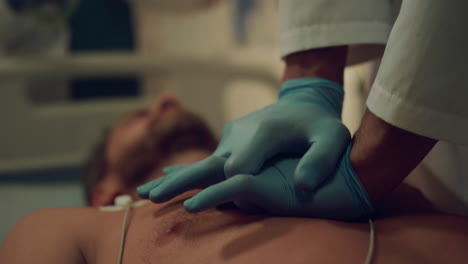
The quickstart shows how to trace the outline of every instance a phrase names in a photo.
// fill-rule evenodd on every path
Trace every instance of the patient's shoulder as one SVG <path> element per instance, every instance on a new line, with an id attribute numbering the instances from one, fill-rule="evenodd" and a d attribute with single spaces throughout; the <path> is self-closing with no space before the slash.
<path id="1" fill-rule="evenodd" d="M 88 239 L 100 228 L 95 223 L 100 223 L 99 218 L 105 216 L 97 210 L 90 208 L 49 208 L 36 211 L 24 217 L 11 229 L 0 250 L 0 263 L 11 263 L 7 260 L 15 260 L 14 263 L 30 263 L 34 262 L 45 263 L 84 263 L 82 249 L 88 247 L 93 240 Z"/>
<path id="2" fill-rule="evenodd" d="M 45 221 L 53 219 L 68 219 L 72 218 L 77 215 L 80 215 L 85 217 L 91 215 L 96 214 L 97 210 L 92 208 L 70 207 L 52 207 L 50 208 L 46 208 L 35 211 L 27 215 L 20 220 L 21 221 L 29 222 L 30 221 Z"/>
<path id="3" fill-rule="evenodd" d="M 27 215 L 17 222 L 11 231 L 10 235 L 15 232 L 20 234 L 25 231 L 32 232 L 36 234 L 46 233 L 48 235 L 52 235 L 58 232 L 73 226 L 78 221 L 82 222 L 83 218 L 87 218 L 94 214 L 93 210 L 88 208 L 48 208 L 35 211 Z M 65 232 L 60 235 L 67 235 L 72 232 Z"/>
<path id="4" fill-rule="evenodd" d="M 14 229 L 31 231 L 36 229 L 35 233 L 43 232 L 50 236 L 57 233 L 63 236 L 70 236 L 72 235 L 81 229 L 85 229 L 92 225 L 92 220 L 98 218 L 99 214 L 98 210 L 91 208 L 72 208 L 56 207 L 54 208 L 47 208 L 38 210 L 31 213 L 22 218 L 15 226 Z"/>
<path id="5" fill-rule="evenodd" d="M 36 211 L 22 218 L 10 231 L 0 250 L 0 263 L 84 263 L 78 244 L 79 244 L 76 234 L 72 227 L 75 225 L 72 220 L 72 216 L 76 216 L 80 213 L 87 214 L 87 210 L 58 208 L 50 208 Z"/>

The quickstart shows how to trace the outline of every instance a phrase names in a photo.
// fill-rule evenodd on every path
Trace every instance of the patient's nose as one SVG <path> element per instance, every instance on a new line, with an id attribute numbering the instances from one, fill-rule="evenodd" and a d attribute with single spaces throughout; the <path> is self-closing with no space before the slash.
<path id="1" fill-rule="evenodd" d="M 176 113 L 180 111 L 181 107 L 179 101 L 174 95 L 166 93 L 168 94 L 162 94 L 158 99 L 156 105 L 152 108 L 152 113 L 160 118 L 165 118 L 165 117 Z"/>

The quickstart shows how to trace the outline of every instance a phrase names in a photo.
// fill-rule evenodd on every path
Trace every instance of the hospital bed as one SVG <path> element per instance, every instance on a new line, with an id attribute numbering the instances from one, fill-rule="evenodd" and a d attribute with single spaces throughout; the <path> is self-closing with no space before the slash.
<path id="1" fill-rule="evenodd" d="M 65 58 L 38 58 L 16 59 L 2 58 L 0 65 L 0 79 L 7 84 L 0 99 L 2 110 L 0 114 L 5 125 L 0 140 L 3 149 L 0 153 L 0 174 L 21 169 L 35 169 L 46 168 L 53 164 L 59 167 L 67 167 L 75 165 L 82 160 L 89 144 L 89 138 L 96 138 L 103 126 L 107 126 L 124 113 L 150 99 L 144 93 L 137 98 L 84 102 L 65 102 L 48 105 L 33 105 L 28 101 L 26 88 L 21 81 L 14 81 L 25 76 L 29 78 L 39 77 L 44 78 L 50 77 L 59 78 L 99 76 L 113 76 L 138 75 L 143 77 L 147 74 L 176 77 L 180 80 L 184 78 L 210 79 L 220 85 L 212 85 L 206 88 L 198 87 L 196 83 L 189 87 L 172 87 L 168 89 L 180 94 L 182 102 L 187 101 L 187 106 L 200 112 L 215 129 L 219 130 L 225 120 L 221 109 L 223 89 L 228 82 L 238 79 L 254 80 L 276 88 L 279 82 L 277 69 L 273 69 L 268 62 L 247 60 L 238 56 L 221 58 L 171 57 L 138 58 L 134 56 L 114 54 L 106 55 L 83 55 Z M 151 91 L 163 89 L 160 87 L 152 87 Z"/>

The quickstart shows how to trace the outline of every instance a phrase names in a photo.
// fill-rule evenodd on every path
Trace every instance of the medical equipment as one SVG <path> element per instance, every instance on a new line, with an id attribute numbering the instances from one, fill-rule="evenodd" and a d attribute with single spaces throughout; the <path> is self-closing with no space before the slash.
<path id="1" fill-rule="evenodd" d="M 375 246 L 375 232 L 374 223 L 371 217 L 368 219 L 369 227 L 369 231 L 370 229 L 369 236 L 369 244 L 368 253 L 365 260 L 364 264 L 371 264 L 372 262 Z"/>
<path id="2" fill-rule="evenodd" d="M 109 212 L 125 210 L 122 227 L 121 239 L 120 240 L 119 252 L 118 263 L 121 264 L 123 256 L 126 236 L 131 210 L 132 208 L 141 206 L 149 202 L 146 200 L 141 200 L 134 202 L 130 195 L 119 195 L 114 200 L 114 205 L 110 206 L 105 206 L 98 208 L 102 211 L 106 211 Z"/>
<path id="3" fill-rule="evenodd" d="M 63 25 L 65 19 L 74 11 L 78 4 L 78 0 L 7 0 L 7 2 L 12 11 L 17 14 L 24 15 L 35 18 L 37 22 L 52 23 L 62 23 Z"/>
<path id="4" fill-rule="evenodd" d="M 0 54 L 17 55 L 27 55 L 36 54 L 47 51 L 53 47 L 59 42 L 64 42 L 67 34 L 66 29 L 66 20 L 73 11 L 77 4 L 77 0 L 63 0 L 59 1 L 47 0 L 38 1 L 36 0 L 11 0 L 0 2 Z"/>
<path id="5" fill-rule="evenodd" d="M 125 213 L 123 222 L 122 227 L 121 239 L 119 248 L 119 252 L 118 263 L 121 264 L 122 262 L 126 236 L 128 224 L 128 220 L 131 209 L 132 208 L 131 199 L 126 199 L 125 204 L 122 206 L 125 207 Z"/>

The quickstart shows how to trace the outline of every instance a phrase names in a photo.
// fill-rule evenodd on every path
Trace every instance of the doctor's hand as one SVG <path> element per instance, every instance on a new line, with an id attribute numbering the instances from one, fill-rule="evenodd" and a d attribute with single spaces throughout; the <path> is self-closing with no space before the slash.
<path id="1" fill-rule="evenodd" d="M 297 154 L 303 157 L 298 162 L 291 177 L 296 185 L 305 191 L 312 191 L 334 172 L 341 156 L 350 140 L 350 135 L 347 129 L 340 120 L 343 96 L 343 89 L 338 83 L 320 78 L 301 78 L 287 81 L 282 85 L 277 102 L 244 117 L 229 123 L 224 127 L 222 139 L 217 149 L 210 157 L 175 174 L 155 181 L 150 188 L 139 189 L 140 195 L 150 199 L 155 202 L 164 202 L 188 190 L 196 188 L 203 188 L 222 181 L 238 174 L 256 175 L 265 161 L 279 154 Z"/>
<path id="2" fill-rule="evenodd" d="M 269 160 L 257 175 L 239 174 L 223 181 L 224 176 L 206 174 L 198 169 L 203 168 L 204 161 L 194 165 L 171 167 L 163 178 L 154 181 L 139 188 L 139 194 L 151 198 L 159 183 L 178 181 L 181 176 L 192 170 L 198 171 L 200 175 L 193 175 L 200 179 L 203 178 L 209 186 L 183 203 L 188 212 L 198 212 L 224 202 L 233 201 L 240 208 L 253 213 L 266 213 L 274 215 L 301 217 L 317 217 L 341 220 L 358 220 L 371 215 L 374 209 L 365 190 L 351 167 L 349 157 L 350 147 L 344 153 L 337 170 L 333 173 L 314 191 L 306 191 L 295 186 L 294 171 L 300 159 L 290 155 L 283 155 Z M 191 188 L 203 188 L 200 181 L 192 183 Z M 223 164 L 224 160 L 216 158 L 210 164 L 216 163 Z M 210 186 L 209 181 L 216 178 L 219 182 Z"/>

